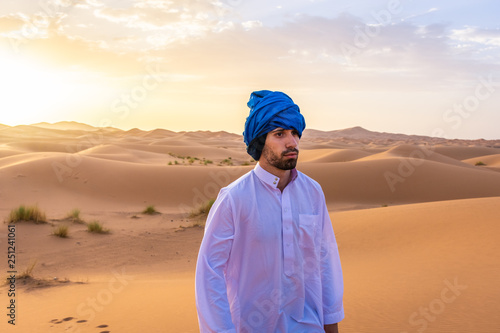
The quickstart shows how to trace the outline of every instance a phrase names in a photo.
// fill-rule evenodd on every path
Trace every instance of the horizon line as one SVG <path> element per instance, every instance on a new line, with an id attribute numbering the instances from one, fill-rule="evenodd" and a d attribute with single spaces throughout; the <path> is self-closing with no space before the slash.
<path id="1" fill-rule="evenodd" d="M 3 126 L 12 128 L 22 126 L 32 126 L 41 128 L 45 127 L 39 125 L 55 126 L 59 124 L 63 125 L 64 123 L 81 125 L 93 128 L 97 130 L 100 129 L 112 129 L 126 132 L 134 130 L 139 130 L 145 132 L 149 132 L 157 130 L 164 130 L 176 133 L 203 132 L 212 132 L 210 133 L 223 132 L 241 136 L 242 134 L 223 129 L 215 130 L 202 129 L 196 130 L 184 130 L 176 131 L 161 127 L 157 127 L 153 129 L 144 129 L 136 127 L 126 129 L 113 126 L 96 126 L 86 123 L 78 121 L 65 120 L 63 121 L 58 121 L 53 123 L 47 122 L 41 122 L 29 124 L 23 124 L 11 125 L 0 123 L 0 126 Z M 454 138 L 439 137 L 427 135 L 387 132 L 373 131 L 360 126 L 354 126 L 341 129 L 322 130 L 320 129 L 308 128 L 304 129 L 326 133 L 333 132 L 339 132 L 357 129 L 365 131 L 372 134 L 377 134 L 398 135 L 403 136 L 425 138 L 449 140 L 472 141 L 500 141 L 500 139 L 490 139 L 478 138 L 474 139 Z M 73 130 L 71 129 L 58 129 L 61 130 Z M 56 129 L 54 128 L 45 128 L 47 129 Z"/>

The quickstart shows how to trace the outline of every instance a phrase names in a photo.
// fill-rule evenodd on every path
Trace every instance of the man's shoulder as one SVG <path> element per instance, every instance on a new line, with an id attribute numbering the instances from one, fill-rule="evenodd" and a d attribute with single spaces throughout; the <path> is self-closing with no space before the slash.
<path id="1" fill-rule="evenodd" d="M 253 172 L 255 171 L 251 170 L 250 171 L 244 174 L 226 186 L 221 189 L 221 191 L 229 193 L 234 193 L 238 192 L 248 186 L 249 182 L 252 181 Z"/>

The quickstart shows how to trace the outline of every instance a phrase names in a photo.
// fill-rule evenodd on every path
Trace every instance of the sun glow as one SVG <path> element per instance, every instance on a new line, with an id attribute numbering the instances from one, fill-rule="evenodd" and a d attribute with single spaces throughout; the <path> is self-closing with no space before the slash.
<path id="1" fill-rule="evenodd" d="M 71 73 L 62 72 L 52 69 L 44 68 L 30 62 L 4 58 L 0 64 L 0 89 L 2 97 L 0 104 L 0 122 L 8 125 L 29 124 L 47 119 L 55 116 L 64 114 L 74 95 L 75 88 L 71 81 Z"/>

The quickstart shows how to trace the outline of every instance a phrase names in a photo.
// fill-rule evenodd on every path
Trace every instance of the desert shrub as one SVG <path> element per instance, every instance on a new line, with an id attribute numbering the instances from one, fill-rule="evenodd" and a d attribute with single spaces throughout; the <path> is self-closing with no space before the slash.
<path id="1" fill-rule="evenodd" d="M 225 164 L 229 166 L 233 165 L 233 162 L 230 156 L 229 158 L 225 159 L 220 162 L 220 166 L 221 165 Z"/>
<path id="2" fill-rule="evenodd" d="M 87 224 L 87 231 L 93 233 L 101 233 L 99 234 L 109 233 L 109 229 L 104 228 L 102 224 L 97 221 L 94 221 Z"/>
<path id="3" fill-rule="evenodd" d="M 32 278 L 33 276 L 33 274 L 32 273 L 37 263 L 37 261 L 34 261 L 34 262 L 27 266 L 24 271 L 22 271 L 16 275 L 16 279 L 23 279 Z"/>
<path id="4" fill-rule="evenodd" d="M 54 229 L 52 234 L 55 236 L 57 236 L 63 238 L 67 238 L 68 236 L 68 226 L 64 225 L 61 225 Z"/>
<path id="5" fill-rule="evenodd" d="M 146 207 L 142 213 L 144 214 L 148 214 L 151 215 L 159 213 L 154 207 L 153 205 L 150 205 Z"/>
<path id="6" fill-rule="evenodd" d="M 39 209 L 37 205 L 31 206 L 20 205 L 18 208 L 12 210 L 8 218 L 8 223 L 14 223 L 20 221 L 33 221 L 36 223 L 46 223 L 46 216 L 44 212 Z"/>
<path id="7" fill-rule="evenodd" d="M 74 208 L 67 214 L 66 218 L 71 220 L 76 223 L 84 223 L 84 222 L 80 217 L 80 211 L 78 208 Z"/>
<path id="8" fill-rule="evenodd" d="M 196 209 L 191 212 L 189 216 L 192 217 L 194 217 L 204 215 L 208 215 L 209 212 L 215 201 L 215 199 L 211 199 L 206 202 L 206 203 L 201 205 Z"/>
<path id="9" fill-rule="evenodd" d="M 479 161 L 475 163 L 475 166 L 485 166 L 486 164 L 481 161 Z"/>

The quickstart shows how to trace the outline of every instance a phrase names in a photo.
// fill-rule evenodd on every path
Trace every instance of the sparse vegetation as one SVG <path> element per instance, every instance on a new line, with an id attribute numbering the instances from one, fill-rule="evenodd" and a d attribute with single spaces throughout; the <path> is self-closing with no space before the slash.
<path id="1" fill-rule="evenodd" d="M 486 164 L 481 161 L 479 161 L 475 163 L 475 166 L 486 166 Z"/>
<path id="2" fill-rule="evenodd" d="M 32 273 L 37 263 L 36 259 L 34 262 L 27 266 L 25 270 L 17 274 L 16 277 L 17 280 L 30 278 L 34 278 L 33 277 Z"/>
<path id="3" fill-rule="evenodd" d="M 63 238 L 67 238 L 68 236 L 68 226 L 64 225 L 59 225 L 58 227 L 54 229 L 52 234 L 55 236 L 57 236 Z"/>
<path id="4" fill-rule="evenodd" d="M 72 222 L 77 223 L 83 224 L 84 222 L 80 217 L 80 210 L 77 208 L 76 208 L 72 210 L 67 214 L 66 218 L 71 220 Z"/>
<path id="5" fill-rule="evenodd" d="M 17 273 L 16 276 L 16 283 L 19 287 L 24 286 L 30 289 L 33 288 L 41 288 L 55 286 L 61 283 L 68 283 L 72 282 L 67 278 L 59 279 L 56 277 L 49 279 L 37 278 L 33 276 L 33 271 L 37 263 L 36 259 L 35 261 L 27 266 L 24 270 Z M 11 276 L 7 276 L 6 280 L 6 284 L 10 284 L 13 282 Z M 80 284 L 86 282 L 75 282 Z"/>
<path id="6" fill-rule="evenodd" d="M 173 157 L 176 158 L 184 159 L 187 157 L 183 156 L 173 153 L 169 152 L 168 154 Z"/>
<path id="7" fill-rule="evenodd" d="M 37 205 L 31 206 L 20 205 L 18 208 L 11 211 L 7 222 L 10 223 L 14 223 L 20 221 L 32 221 L 36 223 L 46 223 L 46 217 L 45 213 L 40 210 Z"/>
<path id="8" fill-rule="evenodd" d="M 141 213 L 145 214 L 152 215 L 160 213 L 157 211 L 153 205 L 150 205 L 146 207 L 146 209 Z"/>
<path id="9" fill-rule="evenodd" d="M 213 161 L 211 160 L 205 160 L 203 161 L 204 165 L 213 164 Z"/>
<path id="10" fill-rule="evenodd" d="M 219 165 L 223 165 L 225 164 L 229 166 L 232 166 L 233 164 L 232 158 L 231 157 L 227 157 L 229 158 L 222 160 L 219 164 Z"/>
<path id="11" fill-rule="evenodd" d="M 94 221 L 87 224 L 87 231 L 93 233 L 98 233 L 100 234 L 109 233 L 110 230 L 103 227 L 103 225 L 98 221 Z"/>
<path id="12" fill-rule="evenodd" d="M 215 199 L 210 199 L 209 201 L 204 204 L 200 205 L 197 209 L 193 210 L 190 214 L 189 217 L 197 217 L 201 216 L 208 215 L 209 212 L 211 208 L 215 201 Z"/>
<path id="13" fill-rule="evenodd" d="M 176 232 L 184 231 L 190 228 L 203 228 L 205 227 L 205 223 L 200 221 L 196 222 L 195 222 L 188 226 L 179 226 L 179 228 L 174 231 Z"/>

